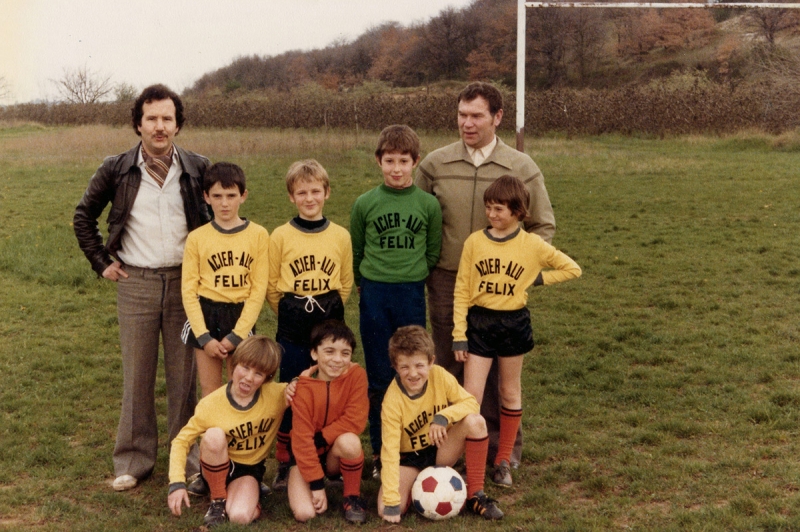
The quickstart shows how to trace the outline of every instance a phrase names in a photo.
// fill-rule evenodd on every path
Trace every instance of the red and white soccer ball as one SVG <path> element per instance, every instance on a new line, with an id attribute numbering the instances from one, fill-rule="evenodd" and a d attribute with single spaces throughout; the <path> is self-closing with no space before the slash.
<path id="1" fill-rule="evenodd" d="M 450 467 L 444 466 L 431 466 L 420 472 L 413 485 L 411 492 L 412 502 L 417 511 L 425 517 L 434 520 L 440 520 L 449 518 L 458 514 L 464 505 L 467 495 L 465 483 L 460 474 Z"/>

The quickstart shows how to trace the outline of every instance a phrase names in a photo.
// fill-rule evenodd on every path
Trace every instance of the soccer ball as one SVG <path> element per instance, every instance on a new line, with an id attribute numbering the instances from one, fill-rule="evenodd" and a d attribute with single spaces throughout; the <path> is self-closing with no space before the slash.
<path id="1" fill-rule="evenodd" d="M 446 519 L 458 514 L 462 508 L 467 497 L 466 487 L 461 475 L 449 466 L 430 466 L 419 473 L 412 487 L 411 493 L 413 505 L 417 511 L 425 517 L 434 520 Z"/>

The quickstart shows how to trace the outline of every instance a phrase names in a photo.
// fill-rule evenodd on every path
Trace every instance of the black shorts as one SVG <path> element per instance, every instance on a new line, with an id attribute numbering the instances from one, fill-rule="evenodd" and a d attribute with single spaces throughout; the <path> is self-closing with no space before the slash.
<path id="1" fill-rule="evenodd" d="M 420 471 L 428 467 L 436 465 L 436 461 L 438 448 L 434 445 L 430 445 L 417 452 L 400 453 L 400 466 L 414 467 Z"/>
<path id="2" fill-rule="evenodd" d="M 220 341 L 233 331 L 244 307 L 244 302 L 238 303 L 230 303 L 218 302 L 199 296 L 199 300 L 203 314 L 205 323 L 211 337 L 216 340 Z M 197 349 L 203 349 L 199 343 L 187 320 L 182 335 L 182 339 L 185 344 Z M 255 327 L 249 333 L 250 336 L 255 333 Z"/>
<path id="3" fill-rule="evenodd" d="M 327 472 L 326 464 L 327 462 L 327 457 L 331 447 L 326 445 L 325 447 L 316 447 L 316 451 L 323 471 Z M 292 440 L 290 438 L 287 450 L 290 456 L 289 465 L 293 466 L 297 465 L 296 459 L 291 444 Z"/>
<path id="4" fill-rule="evenodd" d="M 525 306 L 521 309 L 512 311 L 499 311 L 477 306 L 469 307 L 467 319 L 467 328 L 468 352 L 484 358 L 507 357 L 522 355 L 533 349 L 534 343 L 529 311 Z"/>
<path id="5" fill-rule="evenodd" d="M 279 340 L 284 339 L 292 343 L 305 347 L 309 346 L 311 331 L 315 325 L 329 319 L 344 321 L 344 307 L 339 291 L 333 290 L 316 296 L 300 296 L 293 293 L 285 293 L 279 302 L 276 338 Z"/>
<path id="6" fill-rule="evenodd" d="M 264 460 L 256 464 L 250 465 L 238 463 L 231 460 L 230 463 L 230 467 L 226 481 L 226 487 L 234 480 L 241 477 L 250 476 L 256 479 L 259 484 L 262 482 L 266 469 Z"/>

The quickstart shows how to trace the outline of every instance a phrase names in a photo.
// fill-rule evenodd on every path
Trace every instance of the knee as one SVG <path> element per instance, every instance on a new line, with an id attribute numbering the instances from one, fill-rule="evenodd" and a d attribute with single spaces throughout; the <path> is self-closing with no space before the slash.
<path id="1" fill-rule="evenodd" d="M 467 427 L 468 437 L 485 437 L 488 433 L 485 419 L 479 414 L 470 414 L 463 419 Z"/>
<path id="2" fill-rule="evenodd" d="M 230 522 L 242 525 L 246 525 L 253 521 L 255 517 L 253 511 L 242 507 L 233 506 L 227 510 L 228 516 Z"/>
<path id="3" fill-rule="evenodd" d="M 357 458 L 363 454 L 361 442 L 359 437 L 353 433 L 342 433 L 336 440 L 334 444 L 340 456 L 345 459 L 352 460 Z"/>
<path id="4" fill-rule="evenodd" d="M 305 507 L 301 508 L 293 508 L 293 514 L 295 519 L 299 522 L 303 523 L 307 522 L 315 517 L 316 513 L 312 507 Z"/>
<path id="5" fill-rule="evenodd" d="M 212 427 L 203 434 L 200 445 L 201 457 L 208 454 L 217 455 L 222 452 L 227 452 L 227 441 L 224 432 L 219 427 Z"/>

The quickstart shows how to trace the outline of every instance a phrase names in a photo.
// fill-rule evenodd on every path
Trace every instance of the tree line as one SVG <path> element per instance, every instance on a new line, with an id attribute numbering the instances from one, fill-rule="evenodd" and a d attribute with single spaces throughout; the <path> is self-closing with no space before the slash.
<path id="1" fill-rule="evenodd" d="M 515 0 L 476 0 L 465 9 L 447 8 L 428 21 L 405 27 L 393 22 L 372 28 L 351 42 L 339 40 L 324 48 L 308 51 L 291 51 L 275 56 L 242 56 L 230 64 L 199 78 L 188 92 L 194 94 L 272 89 L 286 92 L 309 82 L 330 90 L 345 90 L 362 84 L 379 82 L 394 87 L 419 87 L 445 80 L 491 79 L 511 86 L 515 83 L 517 4 Z M 779 33 L 795 30 L 800 22 L 797 10 L 785 9 L 738 10 L 714 9 L 577 9 L 543 8 L 526 10 L 527 24 L 526 72 L 528 85 L 537 88 L 571 87 L 612 88 L 632 81 L 638 64 L 653 62 L 652 54 L 658 52 L 668 58 L 671 53 L 704 49 L 713 46 L 715 53 L 700 56 L 691 67 L 704 70 L 713 79 L 734 86 L 751 72 L 753 39 L 721 36 L 717 24 L 741 14 L 741 29 L 772 54 Z M 650 76 L 666 75 L 687 65 L 677 61 L 667 62 L 649 71 Z"/>

